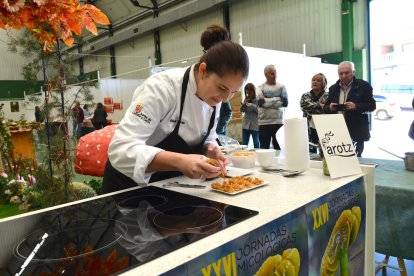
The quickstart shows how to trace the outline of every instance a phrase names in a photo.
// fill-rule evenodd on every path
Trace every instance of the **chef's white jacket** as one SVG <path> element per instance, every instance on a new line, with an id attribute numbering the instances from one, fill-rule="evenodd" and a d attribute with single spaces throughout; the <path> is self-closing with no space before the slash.
<path id="1" fill-rule="evenodd" d="M 113 167 L 136 182 L 142 184 L 149 182 L 151 173 L 144 173 L 156 154 L 164 150 L 154 147 L 170 134 L 176 126 L 179 115 L 182 82 L 186 68 L 176 68 L 154 74 L 135 90 L 131 104 L 116 129 L 108 150 L 108 157 Z M 193 65 L 190 71 L 189 79 L 179 132 L 179 136 L 190 145 L 195 145 L 200 143 L 207 132 L 213 108 L 196 96 L 197 87 L 194 76 Z M 216 129 L 221 103 L 216 108 L 215 122 L 205 143 L 217 144 L 216 140 L 217 136 Z"/>

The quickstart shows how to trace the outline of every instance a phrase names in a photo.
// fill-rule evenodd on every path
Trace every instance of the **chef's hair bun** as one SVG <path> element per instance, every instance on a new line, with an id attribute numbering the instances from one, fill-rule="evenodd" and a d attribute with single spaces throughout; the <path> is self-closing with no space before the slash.
<path id="1" fill-rule="evenodd" d="M 214 24 L 210 26 L 202 33 L 200 41 L 201 46 L 205 49 L 203 50 L 206 51 L 209 49 L 215 44 L 222 41 L 225 41 L 229 40 L 229 33 L 227 29 L 219 25 L 215 24 Z"/>

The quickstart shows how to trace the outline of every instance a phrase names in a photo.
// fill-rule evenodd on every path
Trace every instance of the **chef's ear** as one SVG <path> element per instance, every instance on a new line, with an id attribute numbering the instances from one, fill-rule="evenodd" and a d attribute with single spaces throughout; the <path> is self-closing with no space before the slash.
<path id="1" fill-rule="evenodd" d="M 206 63 L 205 62 L 201 62 L 199 66 L 199 73 L 201 74 L 201 78 L 203 79 L 205 74 L 206 74 L 206 68 L 207 70 L 206 65 Z"/>

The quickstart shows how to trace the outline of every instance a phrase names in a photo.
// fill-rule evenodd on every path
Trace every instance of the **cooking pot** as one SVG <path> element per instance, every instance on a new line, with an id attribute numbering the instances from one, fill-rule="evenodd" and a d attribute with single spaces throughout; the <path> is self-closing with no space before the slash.
<path id="1" fill-rule="evenodd" d="M 404 160 L 405 166 L 406 169 L 410 171 L 414 171 L 414 152 L 407 152 L 405 153 L 405 157 L 401 157 L 384 149 L 380 148 L 378 148 L 386 152 L 403 160 Z"/>
<path id="2" fill-rule="evenodd" d="M 407 170 L 414 171 L 414 152 L 406 152 L 405 154 L 404 163 L 405 161 L 405 166 Z"/>

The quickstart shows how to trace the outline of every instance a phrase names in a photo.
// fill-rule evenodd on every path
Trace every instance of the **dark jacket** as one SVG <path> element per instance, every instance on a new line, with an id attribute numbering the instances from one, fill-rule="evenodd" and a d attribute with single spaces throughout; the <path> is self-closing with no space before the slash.
<path id="1" fill-rule="evenodd" d="M 373 97 L 373 89 L 369 83 L 363 80 L 357 79 L 354 77 L 351 88 L 347 97 L 346 102 L 354 102 L 356 106 L 356 110 L 343 111 L 345 120 L 351 137 L 353 140 L 362 141 L 367 141 L 370 139 L 369 124 L 369 112 L 376 110 L 376 103 Z M 325 113 L 337 113 L 337 111 L 330 111 L 329 107 L 331 103 L 339 103 L 340 89 L 339 80 L 329 88 L 329 93 L 324 108 Z"/>
<path id="2" fill-rule="evenodd" d="M 82 123 L 84 119 L 84 114 L 83 110 L 80 106 L 76 106 L 72 109 L 73 113 L 73 116 L 77 123 Z"/>
<path id="3" fill-rule="evenodd" d="M 36 122 L 40 122 L 40 123 L 44 121 L 44 118 L 42 112 L 40 110 L 36 110 L 35 113 L 35 120 Z"/>
<path id="4" fill-rule="evenodd" d="M 98 108 L 94 110 L 94 114 L 92 120 L 93 123 L 102 123 L 106 124 L 107 120 L 107 115 L 108 117 L 106 110 L 103 108 Z"/>

